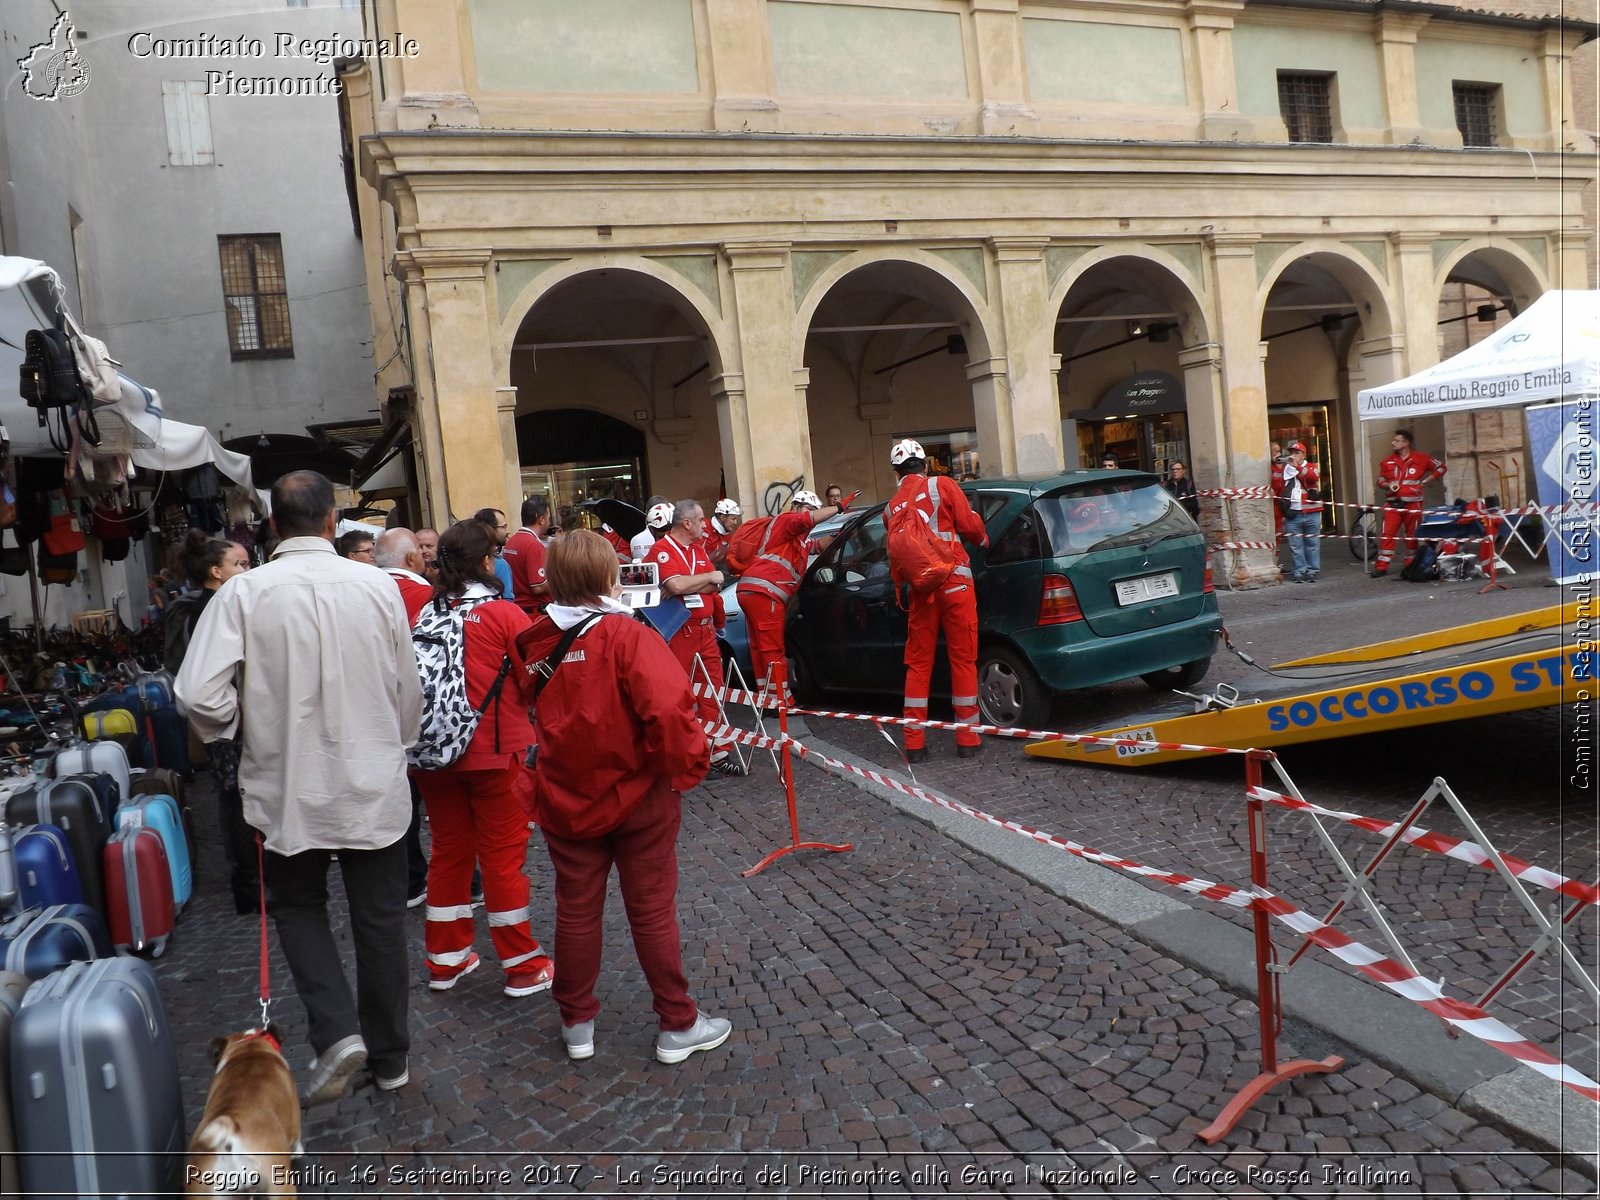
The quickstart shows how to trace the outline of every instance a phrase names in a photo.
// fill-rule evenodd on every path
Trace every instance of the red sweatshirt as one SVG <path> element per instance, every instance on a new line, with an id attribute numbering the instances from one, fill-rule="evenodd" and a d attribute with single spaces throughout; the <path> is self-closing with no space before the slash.
<path id="1" fill-rule="evenodd" d="M 507 655 L 512 660 L 498 699 L 488 706 L 463 756 L 445 771 L 503 769 L 512 757 L 520 759 L 535 739 L 528 712 L 533 692 L 516 639 L 529 628 L 529 618 L 511 602 L 497 599 L 475 603 L 464 617 L 466 686 L 467 698 L 475 707 L 481 704 Z M 497 732 L 499 749 L 495 749 Z"/>
<path id="2" fill-rule="evenodd" d="M 541 827 L 568 838 L 595 838 L 608 832 L 664 778 L 677 791 L 687 791 L 705 778 L 710 754 L 684 670 L 655 630 L 621 615 L 609 614 L 589 626 L 576 640 L 537 702 L 536 725 L 539 753 L 535 775 L 534 814 Z M 548 616 L 540 614 L 517 642 L 530 671 L 553 652 L 563 633 Z"/>

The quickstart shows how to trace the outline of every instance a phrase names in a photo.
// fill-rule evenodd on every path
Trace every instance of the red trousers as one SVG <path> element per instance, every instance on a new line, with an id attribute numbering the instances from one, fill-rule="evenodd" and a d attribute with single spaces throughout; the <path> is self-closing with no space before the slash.
<path id="1" fill-rule="evenodd" d="M 682 1031 L 694 1025 L 698 1011 L 687 990 L 676 910 L 677 873 L 676 840 L 681 820 L 681 797 L 661 781 L 612 833 L 589 839 L 567 839 L 542 829 L 553 867 L 556 910 L 554 997 L 565 1026 L 593 1020 L 601 1009 L 594 992 L 601 964 L 604 907 L 609 873 L 615 864 L 636 954 L 655 1001 L 653 1006 L 663 1031 Z"/>
<path id="2" fill-rule="evenodd" d="M 929 693 L 939 633 L 943 631 L 950 665 L 953 709 L 956 721 L 968 724 L 977 723 L 977 611 L 973 581 L 970 577 L 953 575 L 935 593 L 912 597 L 908 620 L 908 638 L 905 653 L 906 674 L 904 716 L 913 719 L 927 719 Z M 908 726 L 905 731 L 905 748 L 920 749 L 925 745 L 925 730 Z M 973 746 L 980 744 L 980 735 L 962 729 L 956 735 L 957 745 Z"/>
<path id="3" fill-rule="evenodd" d="M 480 865 L 490 934 L 502 968 L 510 972 L 544 952 L 530 931 L 529 882 L 524 870 L 528 837 L 528 815 L 512 784 L 522 768 L 509 758 L 504 770 L 425 772 L 415 776 L 428 814 L 432 841 L 426 904 L 425 946 L 431 973 L 440 978 L 452 976 L 471 953 L 475 933 L 470 893 L 474 863 Z"/>
<path id="4" fill-rule="evenodd" d="M 1383 509 L 1383 519 L 1376 562 L 1377 569 L 1386 571 L 1394 555 L 1398 534 L 1403 527 L 1408 555 L 1417 545 L 1416 533 L 1421 517 L 1421 503 L 1398 507 L 1386 505 Z"/>
<path id="5" fill-rule="evenodd" d="M 786 606 L 775 597 L 760 591 L 741 588 L 738 593 L 740 607 L 746 619 L 754 677 L 748 682 L 758 693 L 768 681 L 769 669 L 775 694 L 787 696 L 787 669 L 784 630 Z"/>
<path id="6" fill-rule="evenodd" d="M 721 655 L 716 639 L 714 626 L 709 615 L 703 618 L 693 614 L 668 643 L 669 648 L 685 670 L 692 685 L 704 686 L 706 678 L 694 669 L 695 655 L 700 656 L 714 686 L 719 689 L 724 685 Z M 701 720 L 713 726 L 721 723 L 717 699 L 711 696 L 696 696 L 696 704 Z M 706 612 L 710 610 L 711 598 L 705 596 Z"/>

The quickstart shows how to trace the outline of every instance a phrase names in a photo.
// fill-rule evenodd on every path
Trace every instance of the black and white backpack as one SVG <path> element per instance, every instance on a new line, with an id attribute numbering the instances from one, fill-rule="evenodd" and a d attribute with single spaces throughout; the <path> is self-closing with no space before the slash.
<path id="1" fill-rule="evenodd" d="M 474 597 L 448 603 L 440 599 L 429 603 L 419 615 L 411 633 L 422 692 L 422 717 L 418 741 L 406 751 L 409 765 L 431 771 L 452 765 L 464 754 L 486 709 L 498 698 L 512 663 L 506 658 L 481 704 L 474 706 L 467 695 L 465 671 L 465 612 L 472 605 L 490 597 Z"/>

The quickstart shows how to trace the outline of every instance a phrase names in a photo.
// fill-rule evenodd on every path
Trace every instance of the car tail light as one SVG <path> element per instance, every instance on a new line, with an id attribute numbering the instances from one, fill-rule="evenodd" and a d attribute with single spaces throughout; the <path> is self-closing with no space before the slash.
<path id="1" fill-rule="evenodd" d="M 1068 623 L 1085 619 L 1070 581 L 1061 574 L 1046 574 L 1043 578 L 1043 589 L 1038 620 L 1040 626 Z"/>
<path id="2" fill-rule="evenodd" d="M 1214 585 L 1212 563 L 1208 554 L 1205 559 L 1203 586 L 1203 593 L 1214 593 Z"/>

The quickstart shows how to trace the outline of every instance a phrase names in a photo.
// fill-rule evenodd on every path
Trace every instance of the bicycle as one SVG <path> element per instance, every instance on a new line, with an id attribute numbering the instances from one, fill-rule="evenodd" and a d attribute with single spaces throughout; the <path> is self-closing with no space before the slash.
<path id="1" fill-rule="evenodd" d="M 1361 505 L 1350 523 L 1348 543 L 1352 556 L 1358 561 L 1369 562 L 1376 545 L 1381 524 L 1378 505 Z"/>

